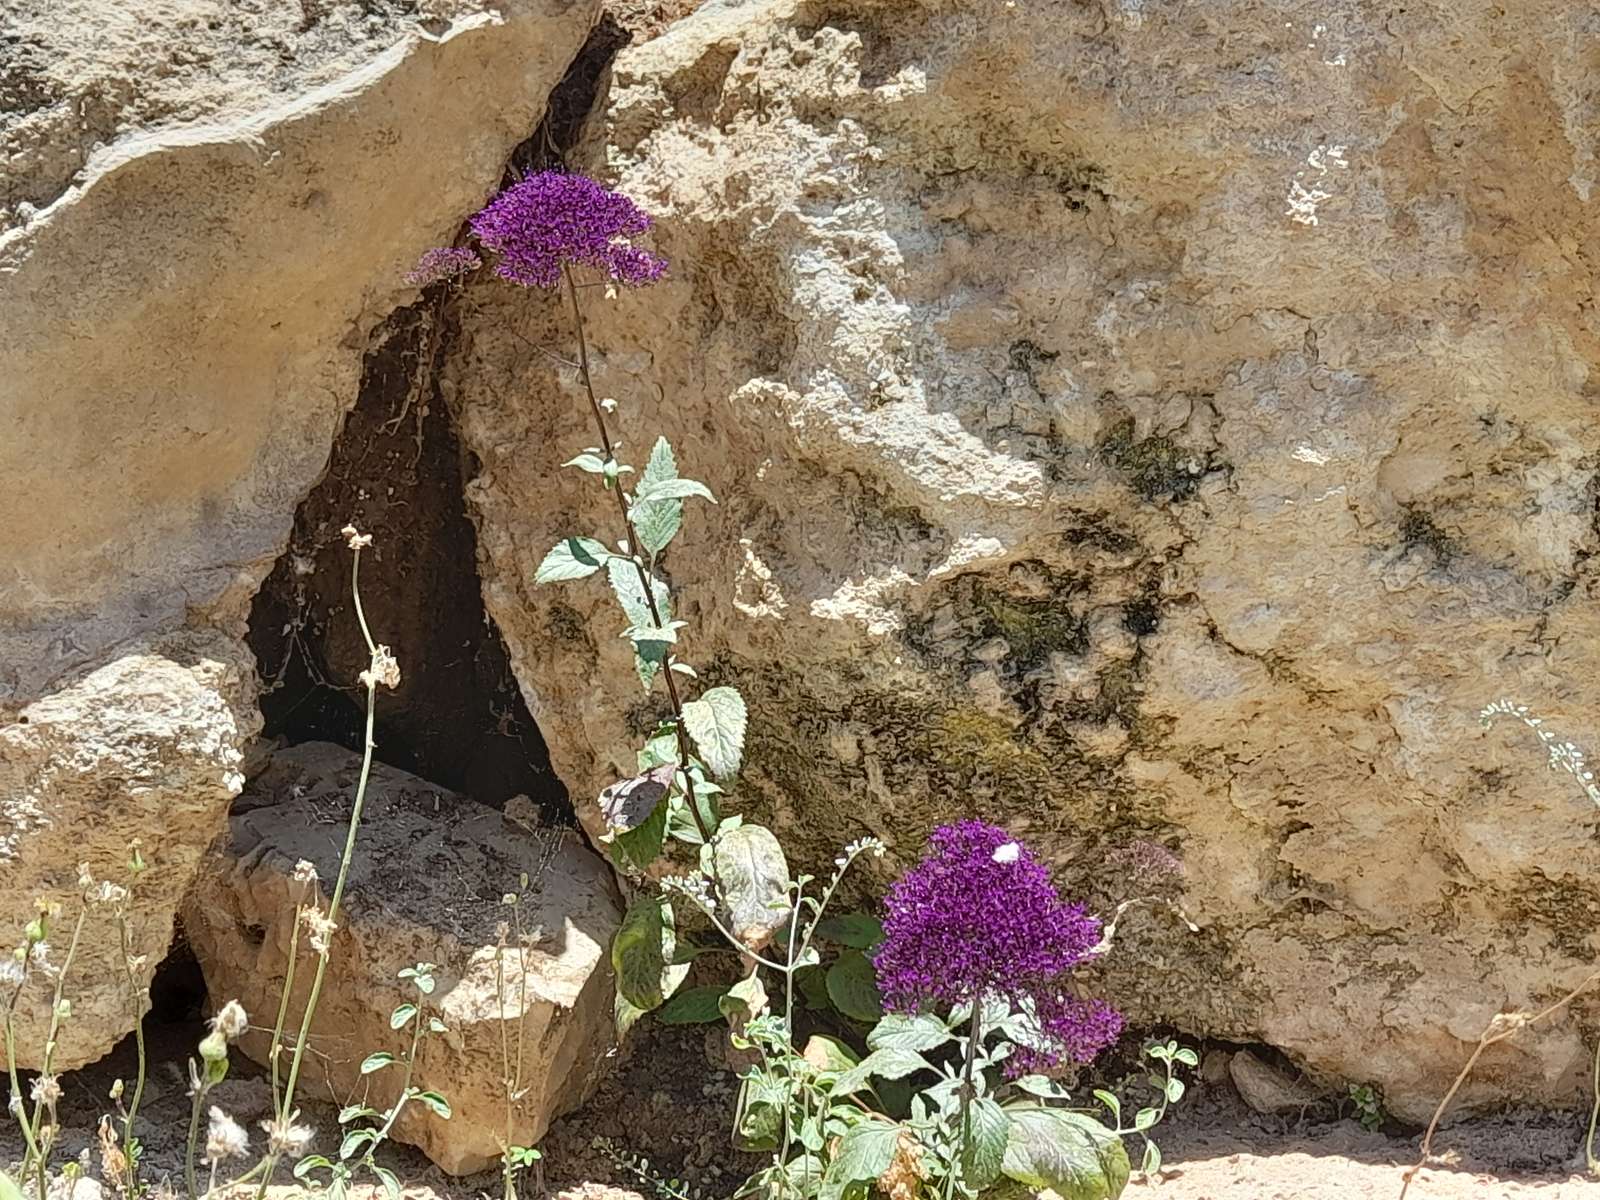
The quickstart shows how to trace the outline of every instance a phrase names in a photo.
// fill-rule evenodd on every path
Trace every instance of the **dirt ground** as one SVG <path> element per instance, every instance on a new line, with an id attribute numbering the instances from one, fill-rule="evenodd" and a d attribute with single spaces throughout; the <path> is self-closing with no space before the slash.
<path id="1" fill-rule="evenodd" d="M 705 1200 L 726 1200 L 755 1159 L 733 1151 L 725 1133 L 735 1084 L 700 1028 L 645 1028 L 623 1052 L 588 1105 L 556 1123 L 544 1141 L 543 1194 L 565 1200 L 652 1200 L 654 1192 L 594 1144 L 601 1138 L 647 1158 L 663 1175 L 681 1178 Z M 1132 1200 L 1391 1200 L 1398 1196 L 1403 1170 L 1416 1159 L 1415 1131 L 1368 1132 L 1332 1105 L 1284 1118 L 1264 1117 L 1247 1109 L 1229 1086 L 1198 1083 L 1160 1132 L 1165 1164 L 1159 1180 L 1136 1179 L 1125 1194 Z M 1600 1181 L 1584 1176 L 1583 1115 L 1511 1112 L 1446 1128 L 1435 1143 L 1442 1160 L 1417 1179 L 1408 1200 L 1600 1200 Z M 152 1068 L 141 1124 L 149 1179 L 179 1181 L 188 1108 L 181 1062 L 203 1031 L 197 1020 L 148 1027 Z M 126 1043 L 101 1063 L 64 1078 L 62 1157 L 90 1148 L 112 1079 L 132 1070 L 132 1046 Z M 470 1200 L 499 1197 L 499 1178 L 492 1174 L 460 1179 L 446 1178 L 412 1150 L 397 1147 L 384 1156 L 406 1185 L 409 1200 Z M 259 1139 L 256 1123 L 268 1111 L 268 1086 L 254 1065 L 237 1061 L 230 1079 L 213 1096 Z M 320 1149 L 336 1144 L 334 1107 L 314 1105 Z M 14 1158 L 21 1149 L 9 1125 L 0 1136 L 0 1162 Z M 271 1192 L 279 1200 L 297 1194 L 287 1179 Z M 540 1195 L 535 1178 L 522 1194 Z"/>

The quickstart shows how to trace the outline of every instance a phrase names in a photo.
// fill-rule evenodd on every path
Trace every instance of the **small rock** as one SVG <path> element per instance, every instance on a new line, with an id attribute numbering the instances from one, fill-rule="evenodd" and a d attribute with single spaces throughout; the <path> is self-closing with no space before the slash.
<path id="1" fill-rule="evenodd" d="M 1206 1086 L 1214 1088 L 1223 1086 L 1231 1081 L 1230 1069 L 1232 1054 L 1226 1051 L 1214 1050 L 1206 1053 L 1201 1061 L 1200 1076 Z"/>
<path id="2" fill-rule="evenodd" d="M 1228 1065 L 1230 1076 L 1241 1097 L 1248 1106 L 1259 1113 L 1271 1115 L 1301 1110 L 1319 1101 L 1320 1093 L 1306 1080 L 1267 1062 L 1250 1051 L 1242 1050 L 1233 1055 Z"/>
<path id="3" fill-rule="evenodd" d="M 396 1068 L 362 1076 L 359 1065 L 375 1051 L 403 1054 L 406 1041 L 390 1025 L 391 1010 L 418 995 L 396 972 L 422 961 L 437 964 L 436 987 L 425 1006 L 446 1028 L 422 1040 L 414 1083 L 445 1095 L 453 1114 L 444 1120 L 419 1103 L 406 1106 L 392 1132 L 397 1140 L 417 1146 L 448 1174 L 473 1173 L 497 1161 L 505 1128 L 504 1046 L 521 1047 L 520 1102 L 511 1136 L 514 1144 L 536 1145 L 553 1118 L 585 1100 L 612 1039 L 612 994 L 608 948 L 621 916 L 609 868 L 573 836 L 557 829 L 536 834 L 481 805 L 391 767 L 375 764 L 313 1031 L 301 1097 L 362 1098 L 380 1112 L 392 1104 L 401 1074 Z M 252 1017 L 252 1029 L 237 1043 L 245 1055 L 265 1064 L 301 888 L 290 876 L 302 858 L 314 865 L 325 897 L 335 878 L 361 758 L 338 746 L 310 742 L 284 751 L 250 784 L 223 844 L 208 863 L 184 913 L 184 925 L 213 997 L 237 998 Z M 497 926 L 511 917 L 502 899 L 525 874 L 531 882 L 516 908 L 528 945 L 500 953 Z M 315 964 L 301 935 L 290 1021 L 297 1025 Z"/>

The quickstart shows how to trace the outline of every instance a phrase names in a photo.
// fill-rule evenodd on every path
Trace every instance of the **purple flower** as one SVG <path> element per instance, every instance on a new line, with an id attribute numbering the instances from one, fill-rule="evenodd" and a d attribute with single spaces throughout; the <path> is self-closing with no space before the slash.
<path id="1" fill-rule="evenodd" d="M 479 267 L 482 261 L 472 249 L 464 247 L 434 247 L 423 254 L 414 268 L 404 277 L 406 282 L 414 286 L 423 287 L 464 274 Z"/>
<path id="2" fill-rule="evenodd" d="M 470 220 L 471 229 L 484 247 L 499 254 L 495 270 L 500 277 L 523 286 L 552 287 L 560 285 L 565 267 L 588 267 L 604 272 L 612 281 L 639 287 L 659 279 L 666 269 L 667 261 L 631 243 L 631 239 L 648 231 L 652 219 L 629 198 L 580 175 L 546 171 L 529 177 L 503 191 Z"/>
<path id="3" fill-rule="evenodd" d="M 892 886 L 886 899 L 885 936 L 873 961 L 886 1008 L 903 1012 L 950 1007 L 989 996 L 1034 1014 L 1039 1030 L 1037 1045 L 1022 1049 L 1019 1065 L 1031 1069 L 1047 1062 L 1086 1061 L 1118 1035 L 1122 1019 L 1102 1003 L 1079 1001 L 1062 993 L 1061 977 L 1091 956 L 1101 937 L 1101 924 L 1080 905 L 1063 901 L 1043 864 L 1003 829 L 974 820 L 936 828 L 930 839 L 930 853 Z"/>

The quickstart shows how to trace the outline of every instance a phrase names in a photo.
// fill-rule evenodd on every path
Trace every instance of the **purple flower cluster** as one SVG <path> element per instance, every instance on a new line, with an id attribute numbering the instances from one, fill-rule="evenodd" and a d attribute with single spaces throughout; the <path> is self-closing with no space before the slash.
<path id="1" fill-rule="evenodd" d="M 991 996 L 1033 1013 L 1041 1034 L 1038 1045 L 1021 1049 L 1018 1062 L 1028 1070 L 1063 1060 L 1086 1061 L 1120 1034 L 1121 1018 L 1103 1003 L 1077 1000 L 1062 993 L 1061 977 L 1091 956 L 1101 937 L 1101 924 L 1080 905 L 1063 901 L 1044 866 L 1004 829 L 978 821 L 964 821 L 935 829 L 927 856 L 892 886 L 886 899 L 885 936 L 873 961 L 886 1008 L 903 1012 L 949 1007 Z"/>
<path id="2" fill-rule="evenodd" d="M 404 278 L 409 285 L 424 287 L 467 273 L 481 266 L 481 260 L 472 249 L 464 247 L 436 247 L 428 250 L 421 256 L 416 265 Z"/>
<path id="3" fill-rule="evenodd" d="M 660 278 L 667 268 L 667 261 L 630 242 L 650 229 L 651 219 L 634 201 L 581 175 L 547 171 L 531 176 L 504 190 L 470 220 L 471 229 L 481 244 L 498 255 L 495 272 L 514 284 L 548 288 L 560 285 L 565 267 L 588 267 L 604 272 L 611 280 L 630 286 L 643 286 Z"/>

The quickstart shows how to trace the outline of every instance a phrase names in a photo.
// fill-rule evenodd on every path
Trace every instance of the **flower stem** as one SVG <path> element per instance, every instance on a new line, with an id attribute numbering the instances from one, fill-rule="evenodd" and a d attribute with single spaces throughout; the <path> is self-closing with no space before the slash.
<path id="1" fill-rule="evenodd" d="M 579 369 L 606 461 L 614 460 L 612 444 L 602 408 L 593 388 L 585 331 L 577 289 L 570 267 L 563 265 L 563 273 L 570 299 L 579 350 Z M 669 651 L 662 673 L 673 712 L 688 808 L 703 842 L 710 843 L 711 833 L 702 816 L 695 796 L 693 780 L 688 770 L 691 754 L 681 700 L 672 668 L 672 656 Z M 610 488 L 614 493 L 620 516 L 627 533 L 629 551 L 638 574 L 642 592 L 652 618 L 658 628 L 663 624 L 650 576 L 638 558 L 639 543 L 622 489 L 619 482 Z"/>
<path id="2" fill-rule="evenodd" d="M 971 1021 L 963 1071 L 963 1081 L 959 1092 L 960 1098 L 959 1118 L 960 1132 L 951 1169 L 946 1178 L 945 1196 L 947 1200 L 954 1195 L 955 1180 L 960 1171 L 960 1164 L 970 1136 L 970 1118 L 971 1104 L 975 1094 L 973 1084 L 975 1062 L 982 1032 L 983 998 L 981 994 L 974 997 Z"/>

